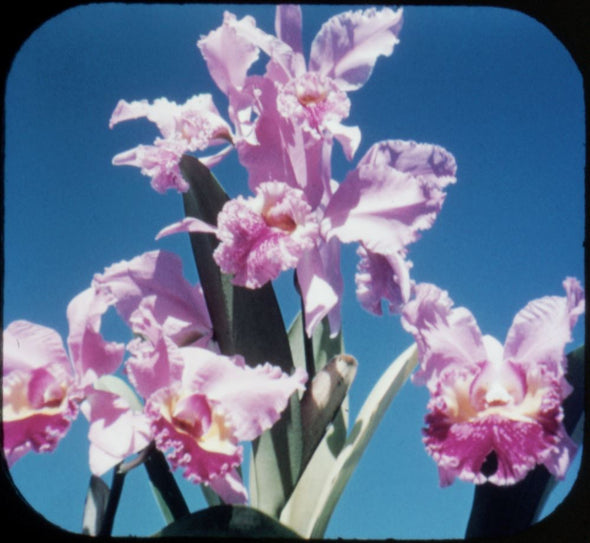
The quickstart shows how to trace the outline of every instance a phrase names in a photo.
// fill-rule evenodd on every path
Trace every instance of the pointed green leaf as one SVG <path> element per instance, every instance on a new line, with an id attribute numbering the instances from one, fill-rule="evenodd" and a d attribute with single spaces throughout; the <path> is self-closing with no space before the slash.
<path id="1" fill-rule="evenodd" d="M 375 385 L 365 401 L 358 415 L 342 450 L 338 456 L 325 485 L 317 499 L 312 513 L 305 526 L 299 526 L 297 531 L 304 537 L 322 538 L 330 518 L 347 482 L 350 478 L 379 423 L 393 399 L 414 369 L 417 363 L 417 347 L 413 344 L 401 354 L 389 367 Z"/>
<path id="2" fill-rule="evenodd" d="M 220 271 L 212 256 L 218 241 L 213 234 L 189 234 L 195 260 L 214 330 L 214 337 L 220 346 L 221 352 L 227 355 L 241 354 L 252 367 L 266 361 L 278 366 L 287 373 L 291 373 L 294 368 L 288 341 L 279 306 L 270 283 L 259 289 L 253 290 L 235 286 L 231 282 L 231 278 Z M 257 486 L 252 493 L 257 507 L 276 517 L 289 496 L 300 473 L 301 449 L 301 426 L 298 399 L 295 395 L 279 421 L 253 443 L 254 472 L 251 476 L 252 484 Z M 193 157 L 184 156 L 180 164 L 181 170 L 190 187 L 184 198 L 185 214 L 216 225 L 217 215 L 228 198 L 221 186 L 206 167 Z"/>
<path id="3" fill-rule="evenodd" d="M 82 533 L 87 535 L 94 536 L 98 535 L 102 525 L 110 491 L 108 485 L 99 477 L 92 475 L 90 481 L 85 503 L 82 524 Z"/>
<path id="4" fill-rule="evenodd" d="M 236 538 L 299 538 L 297 534 L 267 515 L 251 507 L 234 505 L 220 505 L 196 512 L 167 526 L 162 530 L 154 535 L 154 537 L 213 537 Z"/>
<path id="5" fill-rule="evenodd" d="M 501 487 L 488 483 L 476 487 L 471 511 L 465 537 L 488 537 L 509 535 L 522 531 L 531 525 L 543 506 L 554 483 L 554 479 L 545 467 L 541 465 L 532 470 L 524 479 L 513 485 Z M 585 361 L 583 346 L 567 355 L 568 361 L 567 380 L 573 387 L 573 392 L 563 401 L 564 417 L 563 424 L 569 435 L 573 434 L 583 415 L 584 407 L 584 369 Z"/>

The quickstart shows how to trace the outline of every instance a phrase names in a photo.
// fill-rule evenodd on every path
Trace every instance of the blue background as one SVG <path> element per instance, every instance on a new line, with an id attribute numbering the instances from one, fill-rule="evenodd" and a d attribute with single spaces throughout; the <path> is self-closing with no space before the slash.
<path id="1" fill-rule="evenodd" d="M 373 143 L 385 139 L 410 139 L 442 145 L 457 157 L 458 177 L 433 228 L 409 249 L 415 281 L 434 282 L 474 313 L 482 331 L 503 340 L 516 312 L 532 299 L 562 292 L 561 281 L 570 274 L 584 281 L 584 102 L 582 77 L 566 48 L 543 25 L 527 15 L 497 7 L 405 7 L 405 22 L 392 57 L 380 58 L 367 85 L 350 95 L 352 110 L 346 124 L 361 126 L 363 141 L 351 165 L 336 151 L 333 175 L 339 181 Z M 222 5 L 171 5 L 93 4 L 62 12 L 35 31 L 16 54 L 7 80 L 5 102 L 5 227 L 4 324 L 23 318 L 51 327 L 67 337 L 66 305 L 72 297 L 88 286 L 93 275 L 113 263 L 161 247 L 182 255 L 187 279 L 198 281 L 188 242 L 182 235 L 154 242 L 155 232 L 183 216 L 179 194 L 158 195 L 136 168 L 111 166 L 114 154 L 154 139 L 158 130 L 145 120 L 126 122 L 109 131 L 108 120 L 118 100 L 166 97 L 181 103 L 194 94 L 210 91 L 224 117 L 227 103 L 212 82 L 195 44 L 197 39 L 222 23 Z M 426 391 L 408 382 L 394 401 L 348 485 L 328 527 L 327 537 L 366 538 L 462 538 L 470 509 L 474 486 L 457 481 L 451 487 L 439 489 L 435 463 L 424 452 L 420 434 L 427 398 Z M 79 531 L 88 478 L 87 422 L 80 416 L 54 454 L 30 454 L 18 461 L 11 472 L 16 484 L 30 504 L 52 522 L 71 531 Z M 351 392 L 351 418 L 355 416 L 371 388 L 390 362 L 412 342 L 396 316 L 374 317 L 361 309 L 354 295 L 355 246 L 344 250 L 345 299 L 342 310 L 346 349 L 359 360 L 359 371 Z M 114 527 L 114 535 L 149 535 L 163 527 L 163 520 L 151 497 L 144 469 L 128 475 Z M 232 196 L 247 192 L 245 172 L 233 154 L 213 171 Z M 349 7 L 304 5 L 304 44 L 308 47 L 323 21 Z M 287 324 L 299 309 L 289 273 L 274 282 Z M 229 9 L 240 17 L 251 13 L 261 28 L 273 33 L 274 9 L 270 6 L 233 5 Z M 545 514 L 563 499 L 576 478 L 580 454 L 552 496 Z M 127 332 L 110 313 L 103 324 L 107 338 L 127 341 Z M 192 511 L 204 506 L 199 489 L 177 477 Z M 576 326 L 573 347 L 583 343 L 583 320 Z"/>

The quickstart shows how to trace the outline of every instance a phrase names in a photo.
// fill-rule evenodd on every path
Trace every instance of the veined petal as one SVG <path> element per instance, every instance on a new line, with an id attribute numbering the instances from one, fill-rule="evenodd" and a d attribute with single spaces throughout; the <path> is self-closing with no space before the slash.
<path id="1" fill-rule="evenodd" d="M 405 260 L 403 255 L 396 253 L 384 255 L 370 252 L 361 246 L 357 251 L 360 257 L 355 278 L 357 288 L 356 292 L 358 300 L 366 310 L 377 315 L 382 315 L 382 300 L 387 300 L 389 313 L 399 313 L 404 304 L 409 300 L 411 287 L 409 271 L 411 263 Z"/>
<path id="2" fill-rule="evenodd" d="M 110 392 L 99 390 L 93 390 L 82 404 L 81 410 L 90 423 L 88 438 L 90 442 L 89 462 L 91 471 L 95 476 L 100 476 L 127 457 L 147 447 L 151 439 L 151 432 L 148 419 L 142 412 L 134 412 L 124 399 Z"/>
<path id="3" fill-rule="evenodd" d="M 100 376 L 114 372 L 122 362 L 124 351 L 124 345 L 116 342 L 109 342 L 104 339 L 100 332 L 102 317 L 112 303 L 112 300 L 106 292 L 95 292 L 94 288 L 89 288 L 79 294 L 68 304 L 67 315 L 69 326 L 68 344 L 73 364 L 81 386 L 88 386 Z"/>
<path id="4" fill-rule="evenodd" d="M 441 487 L 451 483 L 455 477 L 478 484 L 488 481 L 501 486 L 513 484 L 523 479 L 529 471 L 533 469 L 541 458 L 555 446 L 556 438 L 544 432 L 542 427 L 539 423 L 517 421 L 497 416 L 489 417 L 484 419 L 450 425 L 435 411 L 427 416 L 428 427 L 425 432 L 425 442 L 427 450 L 439 465 Z M 497 469 L 489 477 L 482 473 L 482 466 L 492 451 L 496 455 Z"/>
<path id="5" fill-rule="evenodd" d="M 253 440 L 275 423 L 286 406 L 290 396 L 298 390 L 302 390 L 307 379 L 306 373 L 299 369 L 291 376 L 283 373 L 279 367 L 266 363 L 253 368 L 246 365 L 241 357 L 227 357 L 196 347 L 187 347 L 182 350 L 185 363 L 185 373 L 183 377 L 185 385 L 203 394 L 222 411 L 234 430 L 234 435 L 241 441 Z"/>
<path id="6" fill-rule="evenodd" d="M 351 171 L 329 202 L 322 223 L 322 233 L 328 238 L 337 237 L 344 243 L 360 241 L 373 253 L 390 254 L 404 250 L 405 246 L 419 239 L 419 231 L 431 227 L 443 204 L 445 196 L 443 189 L 447 184 L 454 181 L 455 162 L 452 156 L 442 149 L 436 146 L 411 142 L 387 141 L 373 145 L 359 163 L 356 169 Z"/>
<path id="7" fill-rule="evenodd" d="M 204 337 L 211 337 L 212 329 L 203 294 L 200 286 L 191 286 L 182 275 L 182 263 L 179 257 L 166 251 L 152 251 L 139 256 L 129 261 L 122 261 L 107 268 L 103 274 L 95 274 L 92 285 L 97 291 L 108 293 L 122 318 L 129 324 L 132 314 L 139 308 L 141 300 L 151 295 L 155 297 L 152 309 L 154 318 L 163 328 L 165 334 L 178 343 L 185 343 L 190 340 L 196 341 Z"/>
<path id="8" fill-rule="evenodd" d="M 571 331 L 576 322 L 578 317 L 585 309 L 584 293 L 579 282 L 573 278 L 568 278 L 563 283 L 566 293 L 566 297 L 548 296 L 529 302 L 515 317 L 506 339 L 505 346 L 505 357 L 528 369 L 532 366 L 542 366 L 554 375 L 560 377 L 565 374 L 566 359 L 564 353 L 564 346 L 571 341 Z"/>
<path id="9" fill-rule="evenodd" d="M 473 315 L 465 308 L 452 308 L 453 303 L 446 292 L 433 285 L 422 283 L 415 286 L 415 297 L 406 304 L 402 311 L 401 322 L 403 327 L 414 336 L 418 347 L 420 364 L 419 370 L 413 375 L 413 381 L 417 384 L 428 384 L 430 389 L 434 386 L 438 377 L 449 365 L 466 366 L 476 366 L 477 362 L 486 360 L 486 353 L 481 333 Z"/>
<path id="10" fill-rule="evenodd" d="M 396 11 L 386 8 L 378 11 L 374 8 L 361 11 L 350 11 L 330 18 L 322 27 L 312 43 L 309 66 L 310 70 L 317 71 L 336 80 L 343 90 L 355 90 L 361 87 L 368 79 L 379 56 L 388 56 L 392 54 L 394 46 L 399 42 L 398 37 L 402 24 L 402 8 Z"/>
<path id="11" fill-rule="evenodd" d="M 71 372 L 71 366 L 61 336 L 53 329 L 24 320 L 19 320 L 11 322 L 3 333 L 3 376 L 15 370 L 29 371 L 34 368 L 52 365 L 61 365 L 66 372 Z"/>
<path id="12" fill-rule="evenodd" d="M 256 26 L 256 21 L 248 15 L 239 21 L 232 13 L 225 12 L 222 25 L 218 28 L 199 40 L 197 44 L 207 64 L 210 75 L 222 92 L 226 94 L 233 88 L 240 89 L 244 84 L 247 72 L 251 65 L 259 58 L 259 48 L 242 35 L 241 31 L 253 30 Z"/>
<path id="13" fill-rule="evenodd" d="M 296 53 L 303 53 L 302 40 L 302 15 L 300 5 L 279 4 L 276 8 L 275 23 L 275 30 L 277 37 L 285 43 Z"/>
<path id="14" fill-rule="evenodd" d="M 315 328 L 325 316 L 329 316 L 331 335 L 336 335 L 340 329 L 340 310 L 343 287 L 343 281 L 340 268 L 340 248 L 336 240 L 332 240 L 318 247 L 306 252 L 302 257 L 297 267 L 297 278 L 303 301 L 307 336 L 311 337 Z"/>
<path id="15" fill-rule="evenodd" d="M 193 390 L 184 389 L 179 382 L 169 387 L 163 388 L 150 396 L 146 403 L 146 412 L 151 421 L 151 426 L 158 449 L 165 453 L 173 468 L 183 468 L 183 476 L 193 483 L 209 483 L 213 478 L 222 477 L 238 466 L 242 459 L 242 448 L 233 434 L 233 429 L 226 420 L 224 414 L 215 410 L 214 406 L 201 396 L 199 402 L 200 419 L 207 424 L 196 424 L 192 421 L 188 424 L 184 417 L 175 409 L 178 403 L 197 393 Z"/>

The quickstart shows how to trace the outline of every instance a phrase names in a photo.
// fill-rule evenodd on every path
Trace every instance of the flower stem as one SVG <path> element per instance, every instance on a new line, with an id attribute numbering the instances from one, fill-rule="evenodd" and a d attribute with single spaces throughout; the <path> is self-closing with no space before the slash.
<path id="1" fill-rule="evenodd" d="M 101 525 L 97 535 L 100 536 L 110 536 L 112 531 L 115 516 L 119 502 L 123 486 L 125 476 L 125 472 L 120 472 L 118 468 L 120 466 L 116 466 L 114 470 L 112 484 L 110 490 L 108 499 Z"/>
<path id="2" fill-rule="evenodd" d="M 189 514 L 189 509 L 179 488 L 170 470 L 167 462 L 162 452 L 151 445 L 151 449 L 144 462 L 149 477 L 159 500 L 164 516 L 170 521 L 177 520 Z"/>
<path id="3" fill-rule="evenodd" d="M 306 366 L 306 370 L 310 381 L 314 377 L 316 372 L 313 348 L 313 339 L 306 334 L 306 325 L 304 301 L 301 291 L 297 275 L 295 271 L 294 280 L 295 288 L 300 297 L 301 303 L 301 311 L 303 334 L 304 349 Z"/>

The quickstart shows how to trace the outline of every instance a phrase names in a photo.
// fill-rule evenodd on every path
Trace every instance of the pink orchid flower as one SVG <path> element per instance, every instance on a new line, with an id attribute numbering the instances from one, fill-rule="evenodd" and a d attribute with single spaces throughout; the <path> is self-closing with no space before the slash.
<path id="1" fill-rule="evenodd" d="M 123 401 L 93 387 L 101 376 L 114 372 L 122 362 L 124 346 L 113 342 L 106 342 L 100 334 L 101 316 L 108 304 L 104 297 L 95 296 L 89 288 L 74 298 L 68 306 L 67 313 L 70 330 L 68 338 L 69 357 L 58 333 L 50 328 L 22 320 L 12 322 L 3 333 L 4 362 L 3 367 L 3 412 L 4 450 L 9 466 L 29 451 L 42 452 L 53 451 L 69 429 L 81 409 L 90 420 L 90 469 L 96 475 L 101 475 L 117 463 L 117 459 L 96 461 L 95 440 L 104 440 L 110 428 L 102 422 L 111 417 L 116 402 L 119 410 Z M 145 423 L 140 418 L 128 419 L 124 430 L 130 439 L 122 444 L 118 435 L 116 440 L 122 457 L 135 453 L 148 444 Z M 88 403 L 101 404 L 100 413 L 96 410 L 91 414 L 86 407 Z"/>
<path id="2" fill-rule="evenodd" d="M 577 448 L 562 425 L 563 414 L 562 401 L 572 390 L 565 378 L 566 368 L 565 345 L 571 341 L 571 330 L 585 307 L 584 293 L 578 281 L 568 277 L 563 283 L 566 297 L 548 296 L 532 301 L 516 314 L 503 346 L 495 338 L 481 333 L 472 314 L 465 308 L 452 308 L 452 302 L 447 293 L 430 284 L 420 284 L 415 286 L 415 298 L 406 305 L 402 314 L 402 324 L 415 338 L 418 348 L 420 367 L 413 379 L 416 384 L 425 384 L 430 392 L 424 437 L 426 449 L 438 465 L 441 487 L 451 484 L 455 477 L 478 484 L 488 481 L 497 485 L 509 485 L 519 481 L 538 464 L 543 464 L 557 479 L 563 477 Z"/>
<path id="3" fill-rule="evenodd" d="M 243 461 L 243 448 L 240 442 L 253 440 L 275 423 L 287 405 L 289 397 L 298 390 L 302 390 L 306 380 L 306 373 L 300 369 L 290 376 L 268 363 L 253 368 L 246 366 L 241 356 L 227 357 L 200 347 L 179 347 L 169 344 L 165 357 L 154 358 L 152 349 L 137 341 L 129 349 L 134 353 L 128 364 L 128 371 L 146 402 L 145 411 L 150 420 L 156 446 L 166 454 L 173 468 L 182 468 L 184 477 L 197 484 L 208 484 L 227 503 L 247 503 L 247 491 L 236 469 Z M 146 370 L 153 364 L 156 359 L 159 365 L 157 371 Z"/>
<path id="4" fill-rule="evenodd" d="M 193 286 L 183 276 L 181 259 L 175 254 L 164 251 L 150 251 L 127 261 L 121 261 L 110 266 L 101 273 L 94 276 L 92 286 L 97 294 L 109 300 L 109 305 L 114 305 L 121 317 L 135 333 L 141 334 L 154 323 L 161 329 L 163 334 L 179 345 L 187 345 L 194 344 L 205 347 L 209 346 L 213 332 L 202 289 L 199 284 Z"/>
<path id="5" fill-rule="evenodd" d="M 126 346 L 132 356 L 126 361 L 126 372 L 130 381 L 145 402 L 144 413 L 149 421 L 150 431 L 157 447 L 166 454 L 174 468 L 182 467 L 184 476 L 192 482 L 210 485 L 227 503 L 246 503 L 247 493 L 236 469 L 243 460 L 243 449 L 239 442 L 253 440 L 277 421 L 292 394 L 302 389 L 307 377 L 304 371 L 298 370 L 290 376 L 268 363 L 253 368 L 246 366 L 242 356 L 226 357 L 215 352 L 211 339 L 211 326 L 200 288 L 190 286 L 182 276 L 181 259 L 170 253 L 155 250 L 125 262 L 115 264 L 94 278 L 93 284 L 97 293 L 110 296 L 112 304 L 137 336 Z"/>
<path id="6" fill-rule="evenodd" d="M 325 190 L 329 191 L 332 140 L 336 138 L 342 145 L 346 156 L 351 159 L 360 143 L 360 130 L 356 127 L 347 127 L 340 122 L 349 115 L 350 103 L 346 93 L 361 87 L 368 79 L 378 57 L 391 55 L 402 25 L 402 10 L 394 11 L 388 8 L 349 12 L 330 18 L 322 27 L 312 43 L 308 68 L 302 51 L 302 16 L 300 6 L 279 4 L 276 11 L 275 25 L 276 37 L 257 28 L 252 16 L 238 20 L 233 14 L 225 12 L 222 26 L 200 40 L 198 44 L 214 81 L 230 100 L 230 114 L 240 136 L 235 142 L 240 160 L 249 172 L 249 185 L 253 191 L 260 182 L 279 180 L 305 191 L 308 201 L 314 208 L 318 205 Z M 260 50 L 269 56 L 265 76 L 247 76 L 248 67 L 258 58 Z M 243 53 L 243 62 L 238 63 L 234 51 Z"/>
<path id="7" fill-rule="evenodd" d="M 411 263 L 406 260 L 407 246 L 420 238 L 420 231 L 431 227 L 442 207 L 445 197 L 445 188 L 456 181 L 456 162 L 452 155 L 439 146 L 394 140 L 374 144 L 340 185 L 334 182 L 331 196 L 324 195 L 324 202 L 313 210 L 304 192 L 277 181 L 264 183 L 257 187 L 255 197 L 247 199 L 240 197 L 225 204 L 214 227 L 194 218 L 186 218 L 161 230 L 156 239 L 178 232 L 214 233 L 221 242 L 213 254 L 222 271 L 233 275 L 234 284 L 256 289 L 288 269 L 296 269 L 299 287 L 304 303 L 307 333 L 311 335 L 316 325 L 327 315 L 333 334 L 340 329 L 340 300 L 344 289 L 340 269 L 340 243 L 359 243 L 360 261 L 356 278 L 358 299 L 364 308 L 376 314 L 382 314 L 381 300 L 387 301 L 391 312 L 398 312 L 409 298 L 411 286 L 409 271 Z"/>
<path id="8" fill-rule="evenodd" d="M 151 178 L 151 185 L 157 192 L 164 193 L 169 189 L 174 189 L 180 192 L 186 192 L 189 186 L 183 178 L 179 168 L 179 162 L 184 153 L 207 149 L 211 145 L 230 144 L 217 153 L 200 159 L 208 167 L 215 165 L 232 149 L 233 136 L 229 126 L 220 115 L 209 94 L 200 94 L 189 99 L 186 103 L 179 105 L 164 98 L 157 99 L 151 104 L 146 100 L 128 102 L 121 99 L 112 114 L 109 124 L 110 128 L 121 122 L 144 117 L 157 125 L 162 137 L 156 139 L 153 145 L 141 145 L 116 155 L 113 159 L 113 165 L 128 165 L 141 168 L 141 173 Z"/>

